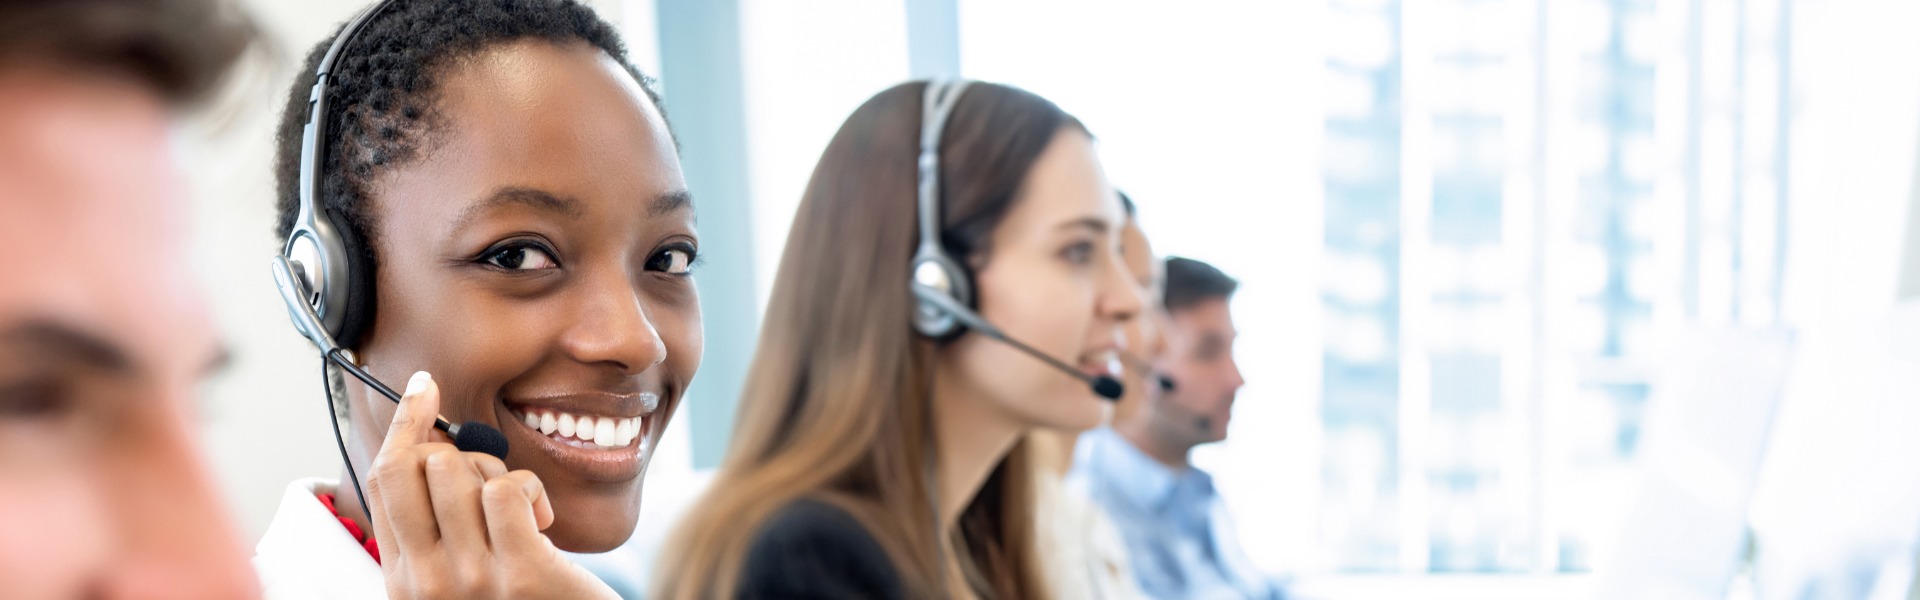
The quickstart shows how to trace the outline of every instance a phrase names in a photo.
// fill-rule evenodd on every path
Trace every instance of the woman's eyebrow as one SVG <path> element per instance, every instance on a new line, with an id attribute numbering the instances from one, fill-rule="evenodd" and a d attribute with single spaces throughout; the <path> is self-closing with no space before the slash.
<path id="1" fill-rule="evenodd" d="M 659 217 L 675 211 L 690 208 L 693 201 L 689 190 L 681 189 L 661 194 L 655 197 L 648 208 L 648 218 Z"/>
<path id="2" fill-rule="evenodd" d="M 1059 224 L 1055 230 L 1079 228 L 1085 228 L 1096 234 L 1102 234 L 1107 232 L 1111 229 L 1111 225 L 1106 220 L 1096 216 L 1085 216 Z"/>
<path id="3" fill-rule="evenodd" d="M 462 229 L 471 221 L 486 212 L 509 206 L 522 206 L 575 219 L 582 217 L 584 213 L 579 202 L 573 199 L 555 195 L 539 189 L 509 186 L 496 189 L 486 197 L 462 211 L 456 222 L 456 229 Z"/>

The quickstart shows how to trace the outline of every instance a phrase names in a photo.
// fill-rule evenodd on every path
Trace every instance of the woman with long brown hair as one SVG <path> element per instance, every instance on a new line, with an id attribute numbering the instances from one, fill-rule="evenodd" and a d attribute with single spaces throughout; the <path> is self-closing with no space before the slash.
<path id="1" fill-rule="evenodd" d="M 830 142 L 809 183 L 790 232 L 726 462 L 668 545 L 680 551 L 659 564 L 654 597 L 1045 597 L 1049 591 L 1036 542 L 1033 484 L 1040 474 L 1022 439 L 1034 428 L 1087 429 L 1099 423 L 1106 407 L 1086 385 L 1111 374 L 1123 327 L 1143 302 L 1119 256 L 1123 211 L 1094 154 L 1091 137 L 1078 121 L 1038 95 L 1000 84 L 912 82 L 882 92 L 857 109 Z M 1014 347 L 1020 342 L 1066 366 L 1065 373 Z"/>

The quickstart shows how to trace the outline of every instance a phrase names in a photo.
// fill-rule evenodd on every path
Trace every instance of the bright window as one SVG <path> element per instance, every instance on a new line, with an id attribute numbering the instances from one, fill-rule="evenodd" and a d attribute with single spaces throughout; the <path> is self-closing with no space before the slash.
<path id="1" fill-rule="evenodd" d="M 958 4 L 962 74 L 1033 89 L 1078 116 L 1095 132 L 1109 177 L 1134 197 L 1157 251 L 1210 261 L 1244 282 L 1233 307 L 1242 336 L 1236 353 L 1247 376 L 1229 441 L 1197 450 L 1195 461 L 1215 474 L 1256 563 L 1281 571 L 1547 572 L 1588 570 L 1620 504 L 1658 349 L 1690 325 L 1780 321 L 1787 154 L 1784 0 L 1694 4 L 1645 0 L 1385 0 L 1160 2 L 1081 0 L 963 0 Z M 763 301 L 794 205 L 826 140 L 858 102 L 907 76 L 905 15 L 898 1 L 848 1 L 827 10 L 782 2 L 742 2 L 756 249 Z"/>

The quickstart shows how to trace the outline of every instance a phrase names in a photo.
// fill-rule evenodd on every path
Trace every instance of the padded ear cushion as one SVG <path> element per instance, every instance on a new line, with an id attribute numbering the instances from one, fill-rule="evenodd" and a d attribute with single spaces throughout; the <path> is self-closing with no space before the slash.
<path id="1" fill-rule="evenodd" d="M 979 314 L 979 300 L 973 271 L 964 264 L 954 263 L 954 270 L 958 275 L 959 286 L 955 295 L 956 299 L 975 314 Z M 968 329 L 965 325 L 956 328 L 957 332 L 951 338 L 956 339 Z"/>
<path id="2" fill-rule="evenodd" d="M 340 331 L 333 332 L 336 341 L 342 348 L 356 349 L 373 320 L 376 292 L 372 249 L 360 239 L 356 229 L 336 220 L 333 228 L 342 238 L 343 246 L 346 250 L 348 264 L 347 275 L 347 305 Z"/>
<path id="3" fill-rule="evenodd" d="M 971 310 L 978 314 L 979 306 L 976 282 L 972 269 L 963 264 L 956 264 L 956 269 L 960 276 L 961 285 L 957 299 Z"/>
<path id="4" fill-rule="evenodd" d="M 945 311 L 929 303 L 916 302 L 914 325 L 916 331 L 940 344 L 948 343 L 961 337 L 969 328 L 958 318 L 950 315 L 944 315 Z M 920 270 L 922 264 L 936 265 L 952 287 L 947 292 L 950 297 L 971 310 L 978 311 L 973 286 L 972 272 L 955 263 L 943 253 L 916 260 L 915 268 Z M 941 315 L 931 318 L 927 315 Z"/>

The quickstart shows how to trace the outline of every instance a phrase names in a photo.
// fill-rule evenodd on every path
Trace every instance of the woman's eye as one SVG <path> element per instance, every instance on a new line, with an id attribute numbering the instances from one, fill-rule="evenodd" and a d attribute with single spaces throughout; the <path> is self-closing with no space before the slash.
<path id="1" fill-rule="evenodd" d="M 1080 265 L 1090 264 L 1095 250 L 1093 243 L 1088 241 L 1081 241 L 1073 244 L 1062 250 L 1062 257 L 1073 264 Z"/>
<path id="2" fill-rule="evenodd" d="M 532 270 L 557 268 L 557 261 L 546 251 L 534 245 L 516 245 L 499 249 L 483 257 L 483 262 L 496 267 L 509 270 Z"/>
<path id="3" fill-rule="evenodd" d="M 685 274 L 689 272 L 694 258 L 691 251 L 683 248 L 671 248 L 659 252 L 649 259 L 647 266 L 648 270 L 659 271 L 671 274 Z"/>

